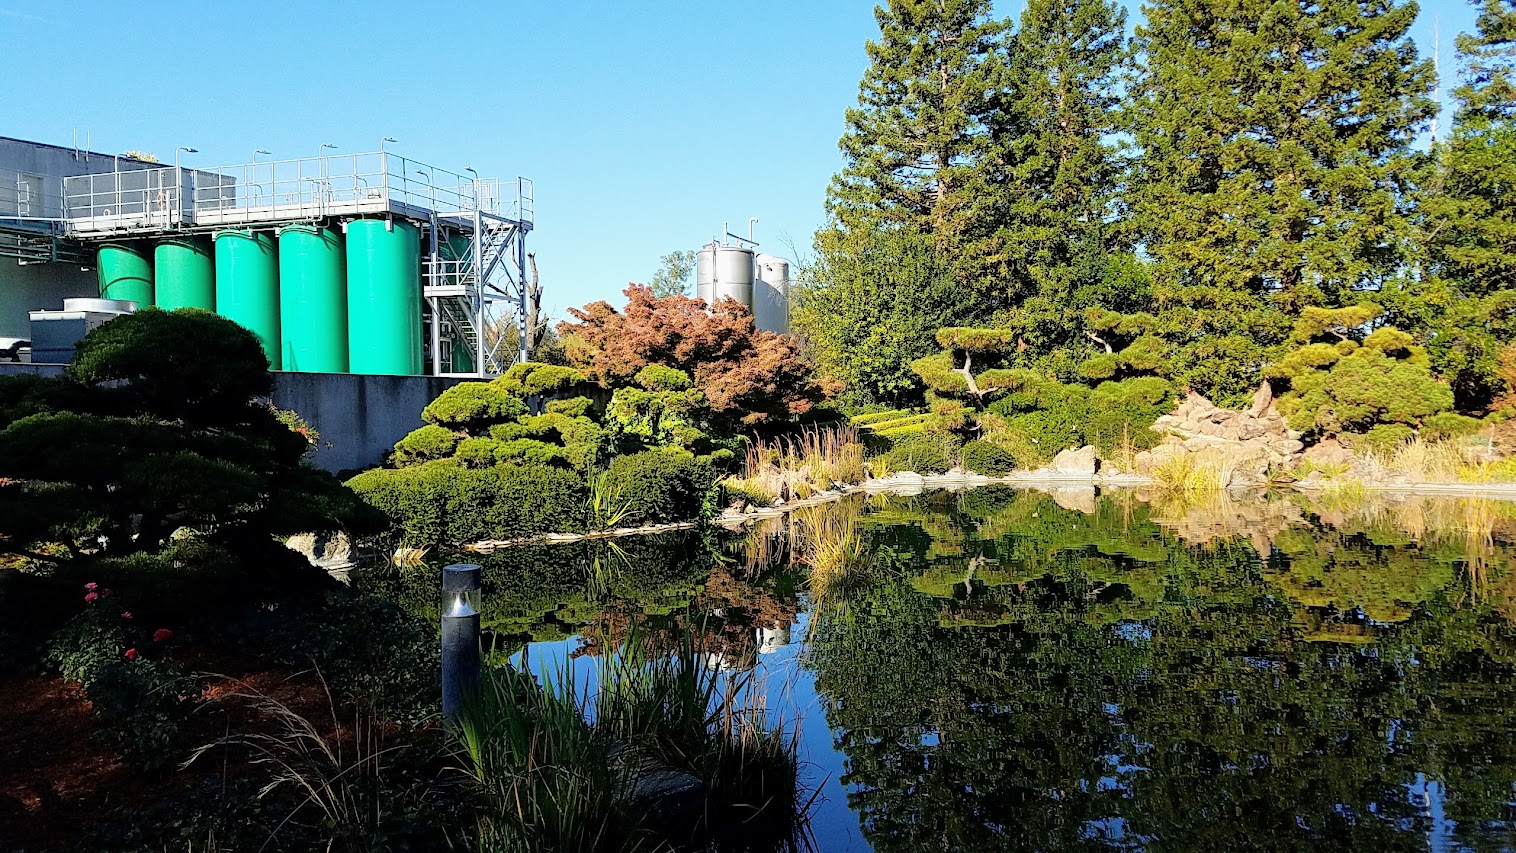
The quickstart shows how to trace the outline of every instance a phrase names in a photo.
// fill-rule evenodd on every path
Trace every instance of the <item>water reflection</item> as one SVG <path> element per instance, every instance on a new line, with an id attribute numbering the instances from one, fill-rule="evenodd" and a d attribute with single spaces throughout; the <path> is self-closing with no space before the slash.
<path id="1" fill-rule="evenodd" d="M 566 644 L 569 655 L 595 655 L 615 646 L 634 625 L 667 643 L 694 631 L 712 667 L 785 669 L 784 696 L 769 701 L 802 713 L 815 777 L 830 779 L 815 829 L 823 848 L 891 851 L 1122 848 L 1181 849 L 1512 849 L 1516 842 L 1516 503 L 1438 498 L 1315 501 L 1296 495 L 1186 502 L 1138 492 L 1024 491 L 992 487 L 963 492 L 851 499 L 718 539 L 698 534 L 514 550 L 485 557 L 486 624 L 507 654 L 530 642 Z M 437 601 L 429 571 L 371 568 L 362 581 L 425 608 Z"/>

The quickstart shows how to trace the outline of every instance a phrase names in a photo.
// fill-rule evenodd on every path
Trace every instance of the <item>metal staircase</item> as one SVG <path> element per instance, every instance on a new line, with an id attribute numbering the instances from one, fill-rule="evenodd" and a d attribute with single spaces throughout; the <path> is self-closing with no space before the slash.
<path id="1" fill-rule="evenodd" d="M 519 328 L 524 316 L 525 298 L 525 236 L 532 226 L 529 221 L 510 219 L 476 209 L 435 215 L 431 219 L 423 290 L 432 318 L 432 356 L 435 373 L 441 375 L 496 376 L 521 357 L 520 353 L 499 353 L 500 340 L 485 340 L 487 328 L 501 319 L 515 319 Z M 443 357 L 441 341 L 450 340 L 452 347 L 467 347 L 473 372 L 457 374 Z"/>
<path id="2" fill-rule="evenodd" d="M 62 237 L 50 230 L 41 230 L 23 227 L 8 227 L 4 222 L 0 222 L 0 257 L 18 259 L 22 264 L 60 262 L 87 264 L 91 262 L 88 253 L 81 244 Z"/>

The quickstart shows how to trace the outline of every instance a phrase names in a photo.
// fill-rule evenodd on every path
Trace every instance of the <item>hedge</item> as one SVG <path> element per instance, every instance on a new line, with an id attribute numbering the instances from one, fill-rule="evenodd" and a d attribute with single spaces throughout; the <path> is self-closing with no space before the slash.
<path id="1" fill-rule="evenodd" d="M 414 467 L 365 471 L 347 482 L 369 504 L 389 515 L 400 532 L 402 546 L 426 547 L 555 532 L 583 532 L 586 528 L 586 486 L 581 477 L 570 471 L 534 464 L 504 465 L 472 470 L 445 463 L 432 463 Z"/>
<path id="2" fill-rule="evenodd" d="M 964 467 L 974 473 L 990 476 L 1004 475 L 1017 467 L 1017 461 L 1010 452 L 993 443 L 983 440 L 975 440 L 966 444 L 961 451 L 961 456 Z"/>
<path id="3" fill-rule="evenodd" d="M 676 448 L 661 448 L 617 457 L 603 476 L 601 487 L 627 510 L 626 524 L 655 524 L 695 520 L 703 516 L 710 507 L 716 476 L 711 466 L 698 460 L 690 453 Z"/>

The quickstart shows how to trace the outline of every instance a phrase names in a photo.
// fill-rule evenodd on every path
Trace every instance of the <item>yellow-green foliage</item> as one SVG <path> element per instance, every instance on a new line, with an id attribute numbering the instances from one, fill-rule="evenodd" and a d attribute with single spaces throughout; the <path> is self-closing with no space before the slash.
<path id="1" fill-rule="evenodd" d="M 685 391 L 692 387 L 693 382 L 690 376 L 682 370 L 658 364 L 649 364 L 638 371 L 633 380 L 635 384 L 647 391 Z"/>
<path id="2" fill-rule="evenodd" d="M 439 425 L 427 424 L 413 431 L 404 437 L 394 446 L 393 459 L 396 464 L 402 466 L 418 464 L 451 456 L 459 444 L 460 434 Z"/>
<path id="3" fill-rule="evenodd" d="M 911 363 L 911 369 L 920 377 L 927 387 L 939 393 L 960 394 L 968 392 L 967 379 L 954 369 L 954 356 L 952 352 L 946 351 L 917 359 Z"/>
<path id="4" fill-rule="evenodd" d="M 493 383 L 475 382 L 464 382 L 447 389 L 422 411 L 422 417 L 427 423 L 454 429 L 471 430 L 487 428 L 490 424 L 508 421 L 526 412 L 525 404 Z"/>
<path id="5" fill-rule="evenodd" d="M 1270 371 L 1270 376 L 1288 381 L 1289 389 L 1279 397 L 1278 407 L 1294 430 L 1327 436 L 1341 432 L 1371 432 L 1377 426 L 1392 424 L 1412 426 L 1453 407 L 1452 389 L 1432 377 L 1426 349 L 1415 345 L 1409 334 L 1385 326 L 1368 335 L 1360 346 L 1348 341 L 1333 343 L 1307 343 L 1286 354 Z M 1302 320 L 1297 333 L 1341 324 L 1342 313 L 1352 309 L 1334 309 L 1323 315 L 1311 315 Z M 1363 315 L 1362 309 L 1346 318 L 1351 320 Z"/>
<path id="6" fill-rule="evenodd" d="M 1312 306 L 1304 308 L 1293 330 L 1293 337 L 1298 341 L 1307 342 L 1329 334 L 1338 337 L 1347 337 L 1380 315 L 1379 307 L 1370 303 L 1356 305 L 1333 309 Z"/>
<path id="7" fill-rule="evenodd" d="M 562 393 L 585 383 L 585 376 L 574 368 L 533 362 L 524 362 L 514 365 L 490 384 L 514 396 L 531 396 Z"/>
<path id="8" fill-rule="evenodd" d="M 946 349 L 960 349 L 976 352 L 998 351 L 1013 343 L 1015 339 L 1015 331 L 1006 329 L 967 327 L 944 327 L 937 332 L 936 339 L 939 345 Z"/>

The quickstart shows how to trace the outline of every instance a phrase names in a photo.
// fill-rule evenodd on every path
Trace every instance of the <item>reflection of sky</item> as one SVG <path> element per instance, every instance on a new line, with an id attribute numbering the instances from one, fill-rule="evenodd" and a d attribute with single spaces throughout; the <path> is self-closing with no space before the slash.
<path id="1" fill-rule="evenodd" d="M 812 828 L 817 850 L 826 853 L 862 853 L 871 849 L 863 839 L 857 818 L 848 807 L 847 792 L 841 782 L 844 771 L 844 756 L 835 749 L 814 684 L 814 674 L 800 663 L 811 615 L 802 612 L 792 632 L 792 642 L 772 653 L 759 656 L 755 672 L 756 682 L 765 688 L 770 723 L 780 720 L 788 727 L 799 719 L 801 778 L 808 788 L 806 798 L 820 785 L 822 789 L 812 805 Z M 563 640 L 531 643 L 525 650 L 532 672 L 557 672 L 580 643 L 576 637 Z M 595 688 L 595 661 L 591 658 L 579 658 L 573 670 L 577 681 L 589 691 Z M 521 652 L 511 658 L 512 665 L 521 665 Z"/>

